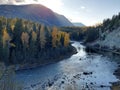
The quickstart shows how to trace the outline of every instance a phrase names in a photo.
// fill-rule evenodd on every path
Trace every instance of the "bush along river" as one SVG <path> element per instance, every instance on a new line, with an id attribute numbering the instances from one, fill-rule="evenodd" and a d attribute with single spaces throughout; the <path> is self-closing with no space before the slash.
<path id="1" fill-rule="evenodd" d="M 111 59 L 114 59 L 107 56 L 93 53 L 91 54 L 90 54 L 85 51 L 85 47 L 81 44 L 79 42 L 73 41 L 72 46 L 74 46 L 77 50 L 78 53 L 73 55 L 69 58 L 53 64 L 43 66 L 27 70 L 21 70 L 16 72 L 16 79 L 21 83 L 24 88 L 24 90 L 110 90 L 111 84 L 113 82 L 117 82 L 118 80 L 115 75 L 113 75 L 114 72 L 117 68 L 118 64 Z"/>

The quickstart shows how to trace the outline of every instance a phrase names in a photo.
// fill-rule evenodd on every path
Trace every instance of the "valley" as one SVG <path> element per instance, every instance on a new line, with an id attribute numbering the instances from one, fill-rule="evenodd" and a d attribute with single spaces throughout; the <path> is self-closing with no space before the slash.
<path id="1" fill-rule="evenodd" d="M 82 0 L 77 1 L 80 5 L 77 3 L 66 2 L 68 4 L 62 3 L 63 1 L 54 0 L 50 2 L 46 1 L 42 2 L 39 0 L 10 0 L 6 1 L 1 0 L 0 3 L 0 90 L 120 90 L 120 17 L 119 6 L 110 11 L 109 11 L 113 3 L 110 6 L 107 1 L 108 8 L 104 5 L 105 11 L 102 6 L 96 5 L 102 2 L 94 1 L 95 6 L 93 3 L 89 6 L 87 2 L 84 0 L 86 6 L 81 6 Z M 113 13 L 114 9 L 118 12 L 118 14 L 114 12 L 114 16 Z M 53 1 L 57 3 L 52 4 Z M 72 7 L 72 6 L 75 3 L 76 5 Z M 118 4 L 117 2 L 114 6 Z M 62 12 L 64 14 L 59 14 Z M 38 3 L 40 2 L 43 4 Z M 55 10 L 56 8 L 57 12 Z M 97 17 L 100 16 L 100 18 Z"/>

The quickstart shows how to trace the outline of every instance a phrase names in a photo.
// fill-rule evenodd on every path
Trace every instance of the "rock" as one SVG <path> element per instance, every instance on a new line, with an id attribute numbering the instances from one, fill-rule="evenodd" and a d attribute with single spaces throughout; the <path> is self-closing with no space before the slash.
<path id="1" fill-rule="evenodd" d="M 78 74 L 72 77 L 79 79 L 81 75 L 82 74 Z"/>
<path id="2" fill-rule="evenodd" d="M 105 86 L 101 85 L 99 86 L 102 88 Z"/>
<path id="3" fill-rule="evenodd" d="M 52 85 L 52 83 L 48 83 L 49 87 L 53 86 Z"/>
<path id="4" fill-rule="evenodd" d="M 92 72 L 83 72 L 84 75 L 88 75 L 92 74 Z"/>
<path id="5" fill-rule="evenodd" d="M 90 84 L 93 85 L 92 81 Z"/>
<path id="6" fill-rule="evenodd" d="M 120 68 L 120 65 L 117 66 Z"/>
<path id="7" fill-rule="evenodd" d="M 62 84 L 64 84 L 64 81 L 61 81 Z"/>
<path id="8" fill-rule="evenodd" d="M 31 85 L 32 89 L 33 88 L 37 85 Z"/>
<path id="9" fill-rule="evenodd" d="M 48 86 L 51 87 L 54 83 L 52 80 L 51 82 L 48 78 Z"/>
<path id="10" fill-rule="evenodd" d="M 89 88 L 88 84 L 86 82 L 86 88 Z"/>
<path id="11" fill-rule="evenodd" d="M 101 88 L 105 87 L 109 87 L 111 86 L 100 85 Z"/>
<path id="12" fill-rule="evenodd" d="M 120 74 L 120 69 L 119 67 L 116 71 L 115 69 L 114 75 L 118 76 L 119 78 Z"/>
<path id="13" fill-rule="evenodd" d="M 116 82 L 111 82 L 112 85 L 120 85 L 120 81 Z"/>

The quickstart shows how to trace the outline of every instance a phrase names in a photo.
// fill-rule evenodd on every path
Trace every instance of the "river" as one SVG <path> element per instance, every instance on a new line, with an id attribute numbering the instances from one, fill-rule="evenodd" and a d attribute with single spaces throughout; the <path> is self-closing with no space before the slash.
<path id="1" fill-rule="evenodd" d="M 111 86 L 110 82 L 114 82 L 118 80 L 117 79 L 113 74 L 114 70 L 117 68 L 117 64 L 110 58 L 106 56 L 98 54 L 90 54 L 86 53 L 84 49 L 85 47 L 78 42 L 74 41 L 75 42 L 71 45 L 74 46 L 76 48 L 78 53 L 73 55 L 69 58 L 56 63 L 39 67 L 33 69 L 17 71 L 16 73 L 16 77 L 19 82 L 21 83 L 25 90 L 110 90 L 110 86 Z"/>

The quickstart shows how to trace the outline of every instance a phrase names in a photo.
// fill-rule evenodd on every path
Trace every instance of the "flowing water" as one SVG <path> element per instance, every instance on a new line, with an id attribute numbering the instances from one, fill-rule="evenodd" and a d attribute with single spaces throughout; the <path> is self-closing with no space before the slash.
<path id="1" fill-rule="evenodd" d="M 24 70 L 18 71 L 16 77 L 22 84 L 23 85 L 25 90 L 110 90 L 110 86 L 111 86 L 110 82 L 114 82 L 118 80 L 116 78 L 113 74 L 114 70 L 117 68 L 117 64 L 110 59 L 109 57 L 97 54 L 89 54 L 84 51 L 85 47 L 78 42 L 77 42 L 73 41 L 75 42 L 71 45 L 74 46 L 76 48 L 78 53 L 73 55 L 69 58 L 56 63 L 40 67 L 34 68 L 35 69 Z"/>

